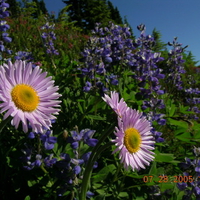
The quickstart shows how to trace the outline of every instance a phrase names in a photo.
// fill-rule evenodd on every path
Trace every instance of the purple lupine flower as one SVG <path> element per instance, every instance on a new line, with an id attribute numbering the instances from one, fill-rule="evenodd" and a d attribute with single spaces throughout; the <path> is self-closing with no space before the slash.
<path id="1" fill-rule="evenodd" d="M 39 154 L 36 155 L 36 161 L 35 159 L 34 164 L 37 168 L 38 167 L 40 166 L 42 162 L 41 163 L 42 156 Z"/>
<path id="2" fill-rule="evenodd" d="M 57 170 L 56 173 L 56 177 L 60 180 L 61 180 L 62 185 L 60 187 L 57 192 L 58 196 L 62 196 L 63 195 L 65 191 L 70 190 L 70 189 L 72 185 L 73 184 L 77 185 L 77 178 L 81 178 L 83 174 L 82 173 L 83 169 L 85 168 L 85 164 L 87 163 L 89 158 L 92 152 L 88 152 L 82 155 L 81 154 L 80 147 L 79 143 L 92 144 L 91 146 L 95 146 L 97 142 L 93 140 L 91 143 L 90 139 L 94 139 L 93 138 L 92 138 L 95 132 L 94 130 L 86 129 L 81 130 L 79 133 L 78 128 L 79 127 L 75 127 L 75 130 L 71 131 L 71 136 L 68 137 L 66 141 L 71 144 L 71 146 L 73 150 L 73 155 L 64 153 L 61 153 L 60 158 L 60 159 L 56 161 L 55 165 Z M 93 166 L 94 168 L 98 167 L 98 163 L 96 161 Z M 88 192 L 88 198 L 89 196 L 93 197 L 93 193 Z"/>
<path id="3" fill-rule="evenodd" d="M 180 75 L 185 73 L 184 67 L 183 65 L 185 61 L 183 59 L 183 51 L 186 47 L 183 48 L 181 44 L 177 42 L 177 37 L 175 37 L 173 41 L 173 43 L 167 43 L 174 48 L 169 51 L 168 56 L 169 56 L 166 69 L 164 69 L 165 74 L 167 74 L 165 81 L 168 87 L 169 92 L 175 88 L 178 90 L 182 90 L 183 88 L 182 86 L 183 82 L 181 77 L 182 76 Z"/>
<path id="4" fill-rule="evenodd" d="M 69 155 L 70 154 L 62 153 L 61 152 L 60 158 L 62 159 L 56 162 L 56 166 L 61 169 L 69 169 L 70 167 L 70 163 L 71 159 Z"/>
<path id="5" fill-rule="evenodd" d="M 155 138 L 155 141 L 158 143 L 164 142 L 164 139 L 161 137 L 159 137 L 163 134 L 162 133 L 157 131 L 153 128 L 152 127 L 151 131 Z"/>
<path id="6" fill-rule="evenodd" d="M 32 139 L 35 138 L 35 133 L 34 132 L 30 132 L 28 135 L 28 138 Z"/>
<path id="7" fill-rule="evenodd" d="M 21 60 L 30 61 L 34 60 L 33 56 L 31 52 L 20 51 L 19 50 L 16 54 L 15 58 L 14 56 L 15 60 Z"/>
<path id="8" fill-rule="evenodd" d="M 89 92 L 91 90 L 92 84 L 88 81 L 87 80 L 86 84 L 83 89 L 84 92 Z"/>
<path id="9" fill-rule="evenodd" d="M 19 158 L 24 162 L 26 162 L 30 161 L 32 153 L 32 151 L 31 147 L 30 147 L 25 144 L 26 148 L 27 149 L 23 149 L 22 151 L 24 155 Z"/>
<path id="10" fill-rule="evenodd" d="M 79 134 L 77 131 L 71 131 L 71 135 L 73 136 L 69 137 L 68 137 L 67 141 L 72 145 L 70 146 L 74 149 L 77 149 L 79 146 L 79 141 L 83 140 L 86 145 L 87 143 L 87 145 L 92 147 L 96 146 L 96 145 L 98 141 L 98 140 L 91 137 L 94 135 L 95 131 L 93 130 L 87 129 L 83 129 L 85 130 L 81 130 Z"/>
<path id="11" fill-rule="evenodd" d="M 98 88 L 102 93 L 110 89 L 105 86 L 106 82 L 113 85 L 118 85 L 118 76 L 114 73 L 122 74 L 114 70 L 114 65 L 119 65 L 117 66 L 123 65 L 129 67 L 132 65 L 132 61 L 133 55 L 132 51 L 136 48 L 133 44 L 133 41 L 129 38 L 131 34 L 128 27 L 123 27 L 110 23 L 108 27 L 100 28 L 100 24 L 97 23 L 96 26 L 92 32 L 93 35 L 90 38 L 82 54 L 83 58 L 80 60 L 84 62 L 79 69 L 83 76 L 87 76 L 89 80 L 90 79 L 95 80 L 91 82 L 93 84 L 89 89 L 93 89 Z M 95 76 L 98 74 L 100 76 Z M 86 92 L 88 90 L 83 90 Z M 114 71 L 113 73 L 109 72 Z"/>
<path id="12" fill-rule="evenodd" d="M 50 150 L 54 148 L 54 144 L 57 142 L 57 138 L 53 136 L 51 136 L 51 131 L 49 130 L 47 130 L 46 133 L 40 134 L 40 138 L 43 143 L 46 150 Z"/>
<path id="13" fill-rule="evenodd" d="M 89 198 L 93 197 L 94 195 L 95 194 L 90 191 L 89 190 L 86 194 L 86 197 Z"/>
<path id="14" fill-rule="evenodd" d="M 4 41 L 8 43 L 12 42 L 12 38 L 8 37 L 9 34 L 7 33 L 2 33 L 2 37 Z"/>
<path id="15" fill-rule="evenodd" d="M 56 37 L 54 32 L 49 30 L 53 30 L 55 25 L 56 24 L 50 25 L 49 24 L 48 20 L 45 25 L 44 25 L 39 29 L 44 30 L 48 31 L 47 32 L 43 32 L 41 36 L 45 47 L 46 47 L 46 50 L 47 54 L 55 55 L 59 55 L 58 49 L 57 51 L 54 46 L 53 40 L 56 40 Z M 46 19 L 47 21 L 47 18 Z"/>
<path id="16" fill-rule="evenodd" d="M 180 163 L 179 166 L 185 170 L 190 169 L 190 171 L 189 172 L 193 171 L 195 172 L 192 177 L 193 179 L 193 181 L 189 181 L 188 183 L 177 183 L 177 185 L 178 189 L 185 192 L 184 198 L 187 199 L 187 198 L 192 196 L 193 195 L 197 198 L 195 199 L 200 199 L 200 182 L 198 179 L 198 178 L 200 175 L 200 165 L 199 152 L 199 148 L 194 147 L 193 151 L 194 153 L 196 158 L 194 160 L 188 159 L 190 158 L 185 158 L 186 162 L 184 163 Z M 184 172 L 183 175 L 189 177 L 187 176 L 191 175 L 190 173 L 186 172 Z"/>
<path id="17" fill-rule="evenodd" d="M 135 44 L 138 48 L 138 50 L 133 54 L 132 65 L 133 76 L 132 76 L 136 81 L 138 84 L 140 91 L 136 95 L 140 95 L 142 99 L 145 99 L 142 106 L 144 112 L 147 108 L 151 108 L 149 109 L 151 113 L 151 114 L 147 113 L 145 114 L 152 123 L 155 119 L 160 125 L 164 125 L 166 120 L 159 118 L 159 119 L 154 116 L 158 114 L 159 113 L 159 109 L 161 109 L 165 107 L 163 100 L 159 99 L 157 95 L 161 95 L 165 93 L 165 90 L 162 89 L 160 83 L 160 79 L 162 79 L 166 76 L 162 73 L 163 70 L 158 67 L 157 63 L 165 59 L 161 57 L 161 53 L 154 52 L 152 49 L 155 43 L 154 38 L 149 35 L 145 35 L 146 26 L 142 24 L 137 27 L 140 32 L 140 37 L 135 40 Z M 147 85 L 148 83 L 148 87 L 147 89 Z"/>
<path id="18" fill-rule="evenodd" d="M 83 159 L 86 164 L 87 162 L 88 161 L 91 154 L 91 152 L 86 152 L 88 153 L 84 153 L 81 158 Z"/>
<path id="19" fill-rule="evenodd" d="M 32 170 L 35 167 L 39 167 L 41 165 L 42 161 L 42 156 L 40 154 L 36 154 L 34 158 L 33 154 L 33 150 L 32 147 L 29 146 L 25 144 L 26 147 L 27 148 L 21 151 L 25 154 L 24 155 L 20 157 L 20 158 L 25 165 L 24 166 L 23 165 L 24 169 L 28 170 Z"/>
<path id="20" fill-rule="evenodd" d="M 76 165 L 73 169 L 74 174 L 78 175 L 81 171 L 81 167 L 78 165 Z"/>
<path id="21" fill-rule="evenodd" d="M 177 183 L 177 185 L 178 189 L 182 191 L 185 190 L 186 186 L 187 188 L 187 183 Z"/>
<path id="22" fill-rule="evenodd" d="M 13 40 L 12 39 L 11 37 L 8 37 L 8 33 L 5 32 L 8 31 L 9 28 L 10 30 L 10 27 L 4 19 L 4 18 L 9 17 L 9 12 L 5 9 L 9 8 L 9 4 L 4 1 L 0 1 L 0 31 L 4 32 L 2 34 L 2 40 L 3 38 L 4 42 L 9 43 Z M 0 41 L 0 51 L 2 52 L 4 51 L 8 53 L 8 54 L 12 51 L 8 49 L 3 45 L 3 41 Z"/>
<path id="23" fill-rule="evenodd" d="M 93 134 L 94 136 L 95 130 L 86 129 L 81 131 L 83 131 L 83 139 L 85 143 L 89 146 L 93 147 L 97 145 L 96 144 L 98 143 L 98 140 L 94 138 L 92 138 Z"/>
<path id="24" fill-rule="evenodd" d="M 57 159 L 55 158 L 53 158 L 53 154 L 48 155 L 50 156 L 45 157 L 43 161 L 46 167 L 50 168 L 51 167 L 57 162 Z"/>

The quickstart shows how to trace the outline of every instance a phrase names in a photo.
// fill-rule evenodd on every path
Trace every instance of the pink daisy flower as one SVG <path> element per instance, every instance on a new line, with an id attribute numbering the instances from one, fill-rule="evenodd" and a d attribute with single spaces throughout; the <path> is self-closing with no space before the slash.
<path id="1" fill-rule="evenodd" d="M 128 109 L 128 107 L 123 98 L 121 98 L 120 102 L 119 99 L 119 94 L 117 92 L 113 91 L 113 93 L 111 90 L 111 97 L 109 97 L 109 96 L 105 94 L 105 96 L 101 98 L 116 112 L 116 114 L 120 117 L 122 117 L 123 113 Z"/>
<path id="2" fill-rule="evenodd" d="M 153 137 L 150 131 L 152 128 L 150 122 L 144 117 L 142 117 L 142 113 L 139 112 L 130 108 L 125 111 L 122 116 L 122 120 L 118 120 L 118 124 L 119 128 L 116 127 L 116 133 L 115 131 L 116 138 L 111 142 L 114 142 L 117 147 L 114 151 L 113 153 L 120 151 L 119 156 L 122 164 L 123 162 L 125 169 L 126 167 L 127 170 L 130 165 L 133 170 L 140 170 L 141 168 L 145 169 L 145 165 L 149 165 L 152 160 L 154 159 L 153 152 L 150 151 L 154 149 L 153 145 L 155 144 L 154 137 Z"/>
<path id="3" fill-rule="evenodd" d="M 32 69 L 32 64 L 24 61 L 18 60 L 13 65 L 10 61 L 2 66 L 0 66 L 0 109 L 1 107 L 0 113 L 7 111 L 4 116 L 4 120 L 9 116 L 13 117 L 11 124 L 17 129 L 21 121 L 24 133 L 28 131 L 28 125 L 30 125 L 34 132 L 43 132 L 44 128 L 50 129 L 51 125 L 51 120 L 57 118 L 53 115 L 57 115 L 60 110 L 58 108 L 61 101 L 57 100 L 61 95 L 57 93 L 59 87 L 54 86 L 54 82 L 51 77 L 46 77 L 47 72 L 40 73 L 43 71 L 38 66 Z"/>

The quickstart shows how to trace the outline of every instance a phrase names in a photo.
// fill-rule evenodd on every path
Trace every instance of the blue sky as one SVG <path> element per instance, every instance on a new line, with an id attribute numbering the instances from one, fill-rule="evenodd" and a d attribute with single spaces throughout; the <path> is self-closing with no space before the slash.
<path id="1" fill-rule="evenodd" d="M 134 35 L 138 36 L 139 32 L 136 27 L 142 23 L 146 25 L 146 33 L 150 35 L 155 27 L 161 33 L 162 37 L 162 41 L 166 43 L 173 40 L 174 37 L 178 37 L 178 41 L 184 45 L 182 46 L 190 45 L 186 50 L 191 51 L 195 57 L 196 60 L 200 60 L 200 4 L 200 0 L 110 0 L 118 9 L 122 17 L 126 16 L 127 19 L 134 32 Z M 47 8 L 49 12 L 53 11 L 57 14 L 65 5 L 61 0 L 44 0 Z"/>

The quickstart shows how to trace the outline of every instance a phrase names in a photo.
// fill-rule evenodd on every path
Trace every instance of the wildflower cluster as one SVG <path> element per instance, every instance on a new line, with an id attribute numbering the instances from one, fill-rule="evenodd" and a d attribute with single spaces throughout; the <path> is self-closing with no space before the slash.
<path id="1" fill-rule="evenodd" d="M 123 97 L 119 102 L 119 95 L 115 92 L 111 92 L 111 98 L 107 95 L 102 99 L 117 113 L 118 117 L 118 127 L 114 128 L 116 129 L 114 133 L 116 137 L 113 141 L 117 147 L 113 153 L 120 151 L 119 155 L 121 162 L 127 170 L 130 165 L 133 170 L 140 170 L 141 168 L 145 169 L 145 165 L 149 165 L 154 158 L 152 150 L 154 149 L 154 144 L 155 142 L 151 132 L 150 132 L 152 128 L 150 122 L 143 116 L 143 114 L 138 111 L 134 110 L 127 106 L 123 99 Z"/>
<path id="2" fill-rule="evenodd" d="M 6 48 L 5 47 L 4 42 L 10 43 L 12 40 L 12 38 L 10 38 L 8 33 L 7 32 L 10 27 L 5 20 L 6 17 L 9 17 L 9 11 L 8 13 L 7 8 L 9 8 L 9 4 L 5 2 L 7 0 L 1 0 L 0 3 L 0 31 L 2 32 L 1 36 L 0 47 L 0 51 L 2 52 L 6 51 L 9 55 L 10 53 L 11 55 L 12 51 Z"/>
<path id="3" fill-rule="evenodd" d="M 27 170 L 31 170 L 35 167 L 40 167 L 43 162 L 45 166 L 50 167 L 51 167 L 56 163 L 57 159 L 52 157 L 54 156 L 51 154 L 43 158 L 42 152 L 48 151 L 54 148 L 54 144 L 57 142 L 57 138 L 53 136 L 52 135 L 52 131 L 48 130 L 46 130 L 42 133 L 29 132 L 28 138 L 32 140 L 35 140 L 35 145 L 31 145 L 31 140 L 29 145 L 27 142 L 25 145 L 26 149 L 22 149 L 22 151 L 24 155 L 20 157 L 22 158 L 21 159 L 24 164 L 24 168 Z M 41 145 L 42 142 L 42 147 Z"/>
<path id="4" fill-rule="evenodd" d="M 110 23 L 108 27 L 102 28 L 101 29 L 100 24 L 96 24 L 96 26 L 92 33 L 93 34 L 90 38 L 82 54 L 83 58 L 81 60 L 85 63 L 79 70 L 81 71 L 82 75 L 87 77 L 88 79 L 84 88 L 84 91 L 87 92 L 95 88 L 99 88 L 100 91 L 104 92 L 109 90 L 109 85 L 118 85 L 118 77 L 125 66 L 131 66 L 132 50 L 136 49 L 135 48 L 133 42 L 130 38 L 131 34 L 128 27 L 125 26 L 123 27 Z M 122 65 L 122 68 L 118 67 Z"/>
<path id="5" fill-rule="evenodd" d="M 79 179 L 82 179 L 82 172 L 90 157 L 91 151 L 80 154 L 82 145 L 86 145 L 92 147 L 93 147 L 97 144 L 98 140 L 92 137 L 96 131 L 88 129 L 84 129 L 79 132 L 77 131 L 71 131 L 71 136 L 67 136 L 66 145 L 69 144 L 73 150 L 73 155 L 66 153 L 61 153 L 57 159 L 54 154 L 50 152 L 54 147 L 55 143 L 57 142 L 57 138 L 52 135 L 52 131 L 46 130 L 42 133 L 29 132 L 28 138 L 30 139 L 29 144 L 27 142 L 25 145 L 26 148 L 22 150 L 24 155 L 20 157 L 24 165 L 25 170 L 31 170 L 36 167 L 41 167 L 46 170 L 53 167 L 56 171 L 56 177 L 61 183 L 58 188 L 57 192 L 58 196 L 62 196 L 67 190 L 73 190 L 74 185 L 79 189 Z M 92 194 L 89 190 L 87 196 L 93 196 L 93 192 Z M 98 164 L 96 161 L 93 168 L 97 168 Z"/>
<path id="6" fill-rule="evenodd" d="M 94 138 L 92 138 L 95 132 L 96 131 L 88 129 L 84 129 L 79 132 L 78 130 L 71 131 L 71 136 L 67 137 L 66 143 L 70 145 L 73 150 L 73 156 L 68 154 L 62 153 L 61 155 L 61 159 L 56 163 L 56 167 L 59 169 L 57 173 L 58 178 L 63 182 L 65 182 L 63 183 L 58 191 L 58 195 L 61 196 L 68 190 L 72 190 L 73 187 L 79 188 L 80 187 L 79 183 L 79 179 L 82 179 L 82 176 L 85 166 L 90 158 L 91 152 L 85 152 L 81 154 L 83 146 L 88 146 L 92 147 L 96 146 L 98 140 Z M 88 191 L 87 196 L 94 196 L 92 192 Z M 93 168 L 97 168 L 98 164 L 99 163 L 95 162 Z"/>
<path id="7" fill-rule="evenodd" d="M 167 65 L 165 69 L 164 70 L 165 74 L 167 74 L 167 76 L 165 80 L 166 86 L 167 91 L 171 93 L 172 94 L 178 90 L 182 90 L 183 88 L 183 83 L 181 75 L 185 73 L 186 72 L 183 65 L 184 62 L 182 52 L 183 54 L 184 49 L 188 47 L 187 46 L 183 48 L 181 44 L 177 42 L 177 37 L 175 37 L 172 43 L 168 42 L 168 45 L 173 47 L 174 48 L 169 51 L 168 56 L 169 56 Z"/>
<path id="8" fill-rule="evenodd" d="M 188 170 L 183 173 L 183 175 L 186 177 L 193 177 L 190 179 L 192 180 L 187 182 L 177 183 L 178 190 L 185 191 L 185 196 L 184 194 L 183 199 L 187 199 L 190 200 L 193 195 L 197 198 L 195 199 L 200 199 L 200 179 L 199 181 L 200 173 L 200 148 L 198 148 L 194 147 L 194 154 L 196 158 L 194 160 L 188 159 L 190 158 L 185 158 L 186 162 L 184 163 L 180 163 L 180 167 L 184 170 Z"/>
<path id="9" fill-rule="evenodd" d="M 198 87 L 198 84 L 194 77 L 190 75 L 187 76 L 187 81 L 189 88 L 185 89 L 186 87 L 183 89 L 184 103 L 184 104 L 189 106 L 189 107 L 188 111 L 192 111 L 193 113 L 188 116 L 188 118 L 197 120 L 199 119 L 199 115 L 200 111 L 198 106 L 200 102 L 200 91 Z"/>
<path id="10" fill-rule="evenodd" d="M 166 92 L 161 88 L 160 79 L 164 79 L 165 75 L 162 73 L 162 69 L 160 69 L 157 63 L 163 60 L 160 53 L 155 53 L 152 49 L 155 44 L 154 38 L 150 35 L 145 35 L 145 26 L 142 24 L 137 27 L 140 32 L 140 37 L 135 40 L 135 44 L 138 48 L 136 52 L 134 53 L 133 58 L 132 67 L 133 77 L 136 81 L 140 91 L 136 94 L 141 98 L 146 100 L 143 101 L 142 109 L 148 120 L 152 122 L 155 121 L 160 125 L 164 125 L 166 121 L 164 118 L 163 120 L 164 114 L 159 113 L 161 112 L 159 111 L 166 107 L 163 100 L 158 97 Z M 158 132 L 153 129 L 150 131 L 155 135 L 156 142 L 162 142 L 165 140 L 159 136 L 163 134 L 160 132 Z"/>
<path id="11" fill-rule="evenodd" d="M 189 106 L 188 112 L 189 111 L 191 111 L 197 114 L 193 114 L 188 116 L 188 117 L 196 120 L 199 118 L 198 115 L 200 111 L 197 105 L 200 101 L 199 95 L 200 91 L 197 87 L 197 83 L 192 76 L 186 74 L 186 78 L 187 80 L 185 83 L 183 80 L 183 76 L 186 72 L 184 68 L 184 65 L 185 61 L 183 58 L 183 53 L 187 46 L 183 47 L 181 46 L 183 45 L 177 42 L 177 38 L 176 36 L 171 44 L 169 41 L 168 45 L 173 47 L 173 49 L 169 51 L 167 65 L 164 69 L 165 74 L 167 74 L 165 81 L 166 85 L 165 87 L 167 91 L 169 93 L 174 95 L 183 101 L 184 105 Z"/>
<path id="12" fill-rule="evenodd" d="M 45 47 L 46 49 L 47 54 L 55 55 L 59 55 L 58 49 L 57 51 L 54 46 L 53 40 L 57 40 L 56 39 L 55 33 L 51 30 L 54 30 L 55 26 L 54 28 L 55 24 L 50 25 L 48 21 L 47 21 L 47 18 L 46 20 L 47 22 L 40 28 L 42 30 L 46 30 L 46 32 L 43 32 L 41 36 Z"/>
<path id="13" fill-rule="evenodd" d="M 14 56 L 15 60 L 21 60 L 29 62 L 34 60 L 33 56 L 31 52 L 22 51 L 18 51 L 16 54 L 15 58 Z"/>
<path id="14" fill-rule="evenodd" d="M 164 115 L 159 113 L 159 110 L 165 108 L 163 100 L 158 96 L 164 94 L 164 90 L 162 90 L 159 80 L 164 78 L 165 76 L 157 65 L 157 63 L 163 60 L 159 53 L 154 53 L 152 49 L 155 43 L 154 39 L 149 35 L 145 36 L 145 26 L 143 25 L 137 26 L 141 33 L 140 37 L 134 41 L 131 38 L 131 34 L 128 27 L 123 27 L 110 23 L 108 28 L 101 28 L 98 23 L 93 32 L 94 36 L 91 37 L 82 55 L 83 55 L 84 67 L 80 68 L 82 76 L 87 76 L 91 81 L 87 80 L 84 89 L 85 92 L 89 92 L 93 88 L 99 88 L 103 92 L 109 91 L 109 84 L 114 85 L 118 85 L 118 79 L 121 75 L 123 70 L 129 70 L 132 74 L 133 79 L 136 80 L 140 90 L 137 95 L 140 95 L 142 99 L 144 99 L 142 108 L 144 111 L 149 107 L 147 118 L 152 122 L 156 120 L 158 124 L 163 125 L 167 122 L 163 119 Z M 154 133 L 158 143 L 162 141 L 161 133 L 155 131 Z M 116 66 L 122 66 L 120 69 Z"/>

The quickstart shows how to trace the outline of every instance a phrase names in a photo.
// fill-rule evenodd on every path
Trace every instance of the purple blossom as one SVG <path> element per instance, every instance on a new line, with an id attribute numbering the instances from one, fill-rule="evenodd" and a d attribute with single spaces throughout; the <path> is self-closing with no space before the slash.
<path id="1" fill-rule="evenodd" d="M 94 135 L 95 131 L 93 130 L 88 129 L 84 129 L 79 132 L 81 133 L 79 133 L 76 131 L 71 131 L 71 137 L 68 137 L 67 141 L 72 145 L 70 146 L 74 149 L 77 149 L 79 146 L 79 141 L 85 141 L 83 142 L 89 146 L 93 147 L 97 145 L 98 140 L 91 137 Z"/>
<path id="2" fill-rule="evenodd" d="M 95 194 L 89 191 L 86 193 L 86 197 L 89 198 L 93 197 L 94 195 Z"/>
<path id="3" fill-rule="evenodd" d="M 185 170 L 191 169 L 190 170 L 189 172 L 193 171 L 196 173 L 191 177 L 193 177 L 193 181 L 192 182 L 182 183 L 177 183 L 178 190 L 185 191 L 184 199 L 190 199 L 190 197 L 194 194 L 196 198 L 196 199 L 200 199 L 200 182 L 198 179 L 198 178 L 200 175 L 200 165 L 199 152 L 199 148 L 194 147 L 193 151 L 194 153 L 196 158 L 194 160 L 188 159 L 190 158 L 185 158 L 186 163 L 180 163 L 179 166 Z M 191 173 L 185 172 L 184 171 L 183 175 L 188 177 L 190 174 Z"/>
<path id="4" fill-rule="evenodd" d="M 32 139 L 35 138 L 35 133 L 34 132 L 30 132 L 28 135 L 28 138 Z"/>
<path id="5" fill-rule="evenodd" d="M 51 167 L 57 162 L 57 159 L 55 158 L 53 158 L 53 154 L 48 155 L 50 156 L 45 157 L 43 161 L 46 167 L 50 168 Z"/>
<path id="6" fill-rule="evenodd" d="M 78 165 L 76 165 L 73 169 L 74 174 L 78 175 L 81 171 L 81 167 Z"/>
<path id="7" fill-rule="evenodd" d="M 177 185 L 178 189 L 182 191 L 185 190 L 186 186 L 187 188 L 187 183 L 177 183 Z"/>
<path id="8" fill-rule="evenodd" d="M 82 74 L 82 76 L 86 76 L 91 84 L 88 88 L 84 87 L 84 91 L 87 92 L 91 89 L 98 89 L 102 93 L 108 90 L 106 84 L 118 85 L 118 74 L 122 74 L 116 70 L 114 66 L 125 66 L 130 67 L 132 64 L 133 53 L 131 52 L 136 48 L 133 43 L 133 41 L 129 38 L 131 35 L 128 27 L 125 26 L 123 27 L 110 23 L 108 27 L 101 28 L 100 24 L 96 24 L 96 26 L 92 32 L 93 35 L 90 38 L 83 52 L 82 51 L 82 56 L 83 56 L 81 60 L 83 63 L 79 68 Z M 89 79 L 95 80 L 90 82 Z"/>
<path id="9" fill-rule="evenodd" d="M 19 50 L 16 54 L 15 58 L 14 56 L 15 60 L 21 60 L 32 61 L 34 59 L 32 53 L 30 52 L 20 51 Z"/>
<path id="10" fill-rule="evenodd" d="M 11 52 L 12 51 L 6 48 L 5 47 L 3 43 L 4 40 L 4 42 L 8 43 L 12 42 L 12 38 L 10 37 L 8 37 L 8 33 L 5 32 L 9 30 L 7 29 L 10 29 L 10 27 L 4 19 L 4 18 L 9 17 L 9 12 L 5 9 L 9 8 L 9 4 L 4 1 L 0 1 L 0 30 L 2 33 L 2 37 L 3 41 L 1 41 L 0 42 L 0 51 L 2 52 L 4 51 L 8 53 L 9 55 Z"/>
<path id="11" fill-rule="evenodd" d="M 41 36 L 45 47 L 46 47 L 46 50 L 47 54 L 55 55 L 59 55 L 59 53 L 57 49 L 55 49 L 54 45 L 53 40 L 56 40 L 56 37 L 54 32 L 49 30 L 53 30 L 55 25 L 56 24 L 49 25 L 48 19 L 46 18 L 47 21 L 45 25 L 43 25 L 40 29 L 42 30 L 46 30 L 46 32 L 43 32 Z"/>
<path id="12" fill-rule="evenodd" d="M 40 138 L 43 143 L 46 150 L 50 150 L 54 148 L 54 144 L 57 142 L 57 138 L 52 136 L 51 135 L 51 131 L 49 130 L 47 130 L 46 133 L 42 134 L 40 134 Z"/>
<path id="13" fill-rule="evenodd" d="M 92 84 L 88 81 L 87 80 L 86 84 L 83 89 L 84 92 L 89 92 L 91 90 Z"/>

